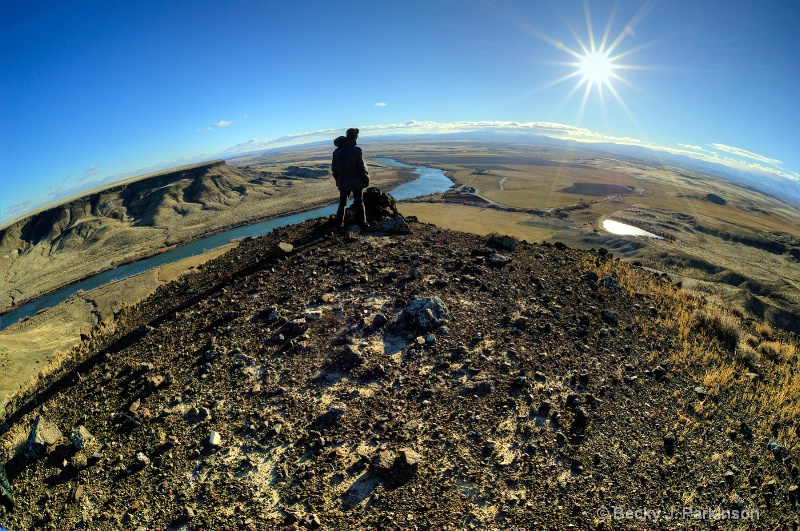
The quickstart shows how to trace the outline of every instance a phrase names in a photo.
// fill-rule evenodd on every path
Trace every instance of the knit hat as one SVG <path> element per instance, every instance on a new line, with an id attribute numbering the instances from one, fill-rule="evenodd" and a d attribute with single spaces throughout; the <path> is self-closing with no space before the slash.
<path id="1" fill-rule="evenodd" d="M 359 129 L 357 128 L 349 128 L 346 132 L 346 134 L 347 138 L 351 139 L 355 139 L 358 137 L 359 133 Z"/>

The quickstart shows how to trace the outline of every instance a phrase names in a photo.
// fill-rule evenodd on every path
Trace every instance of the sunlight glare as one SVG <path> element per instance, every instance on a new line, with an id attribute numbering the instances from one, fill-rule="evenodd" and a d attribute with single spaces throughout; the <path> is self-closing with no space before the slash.
<path id="1" fill-rule="evenodd" d="M 572 57 L 573 61 L 556 63 L 565 66 L 572 67 L 573 71 L 544 85 L 541 90 L 573 79 L 577 80 L 572 87 L 565 95 L 561 104 L 563 108 L 577 93 L 582 92 L 576 118 L 580 122 L 595 93 L 600 108 L 605 114 L 606 95 L 610 95 L 619 106 L 628 116 L 635 125 L 637 122 L 615 85 L 619 83 L 635 89 L 636 86 L 620 74 L 622 70 L 627 71 L 646 68 L 622 63 L 622 59 L 650 45 L 653 41 L 625 51 L 618 50 L 625 40 L 636 35 L 635 28 L 652 6 L 653 2 L 645 2 L 615 38 L 611 37 L 618 5 L 613 7 L 602 35 L 596 35 L 594 31 L 588 1 L 584 1 L 584 8 L 586 27 L 585 35 L 580 34 L 572 24 L 566 24 L 575 39 L 576 46 L 571 47 L 563 42 L 535 29 L 528 28 L 533 35 Z"/>
<path id="2" fill-rule="evenodd" d="M 579 72 L 589 84 L 600 84 L 607 83 L 613 73 L 614 65 L 607 52 L 592 50 L 584 55 L 580 61 Z"/>

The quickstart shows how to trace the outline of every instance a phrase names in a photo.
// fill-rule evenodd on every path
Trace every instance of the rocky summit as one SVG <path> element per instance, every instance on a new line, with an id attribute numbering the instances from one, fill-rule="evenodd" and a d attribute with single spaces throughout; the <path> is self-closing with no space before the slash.
<path id="1" fill-rule="evenodd" d="M 781 368 L 795 362 L 779 353 L 745 366 L 728 343 L 714 338 L 714 314 L 663 275 L 621 262 L 605 250 L 579 251 L 560 245 L 536 245 L 500 235 L 479 237 L 410 221 L 406 235 L 379 230 L 334 235 L 330 221 L 321 218 L 255 238 L 163 288 L 142 303 L 123 310 L 76 349 L 71 362 L 44 380 L 37 393 L 13 403 L 0 433 L 10 457 L 7 468 L 17 507 L 0 520 L 9 529 L 580 529 L 791 528 L 798 502 L 797 420 L 784 401 L 771 402 L 767 393 Z M 690 318 L 703 310 L 706 320 Z"/>

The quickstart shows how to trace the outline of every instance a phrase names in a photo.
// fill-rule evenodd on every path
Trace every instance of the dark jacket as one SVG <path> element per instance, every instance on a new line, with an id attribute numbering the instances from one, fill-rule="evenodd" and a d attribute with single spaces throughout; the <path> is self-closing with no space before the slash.
<path id="1" fill-rule="evenodd" d="M 361 189 L 369 186 L 369 177 L 368 170 L 364 161 L 362 151 L 353 140 L 340 136 L 333 142 L 337 148 L 333 153 L 331 169 L 338 189 L 341 191 L 352 191 Z"/>

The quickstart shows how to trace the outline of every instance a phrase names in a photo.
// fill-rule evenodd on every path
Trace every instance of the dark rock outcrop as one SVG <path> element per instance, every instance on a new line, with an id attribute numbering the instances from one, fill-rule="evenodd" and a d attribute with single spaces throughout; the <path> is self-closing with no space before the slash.
<path id="1" fill-rule="evenodd" d="M 377 187 L 369 187 L 364 194 L 364 203 L 368 222 L 379 222 L 401 215 L 397 208 L 396 201 L 390 194 L 382 192 Z"/>

